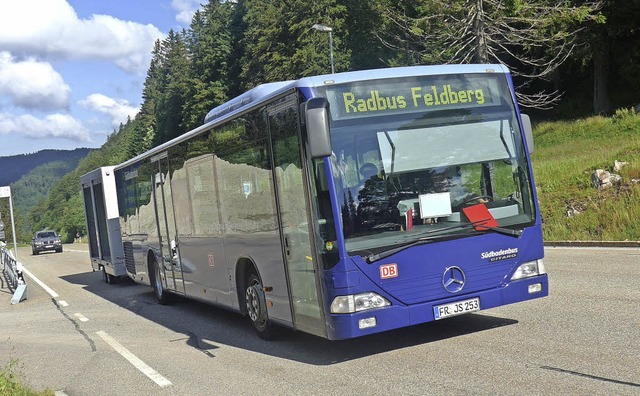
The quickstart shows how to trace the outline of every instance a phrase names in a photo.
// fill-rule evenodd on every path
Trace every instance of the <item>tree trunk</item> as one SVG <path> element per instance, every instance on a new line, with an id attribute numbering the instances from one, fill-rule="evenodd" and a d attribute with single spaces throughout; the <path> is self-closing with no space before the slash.
<path id="1" fill-rule="evenodd" d="M 601 28 L 593 41 L 593 108 L 594 114 L 603 114 L 609 112 L 611 108 L 608 92 L 609 64 L 609 49 L 607 33 Z"/>
<path id="2" fill-rule="evenodd" d="M 474 31 L 476 42 L 476 47 L 475 62 L 483 64 L 485 63 L 489 63 L 487 45 L 485 36 L 484 31 L 484 17 L 483 0 L 476 0 L 476 16 L 474 26 Z"/>

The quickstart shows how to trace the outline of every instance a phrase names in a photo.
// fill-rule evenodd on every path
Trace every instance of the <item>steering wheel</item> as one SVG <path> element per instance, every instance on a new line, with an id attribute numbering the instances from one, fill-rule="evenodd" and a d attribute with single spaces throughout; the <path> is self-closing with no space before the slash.
<path id="1" fill-rule="evenodd" d="M 487 195 L 481 195 L 477 196 L 474 196 L 466 199 L 459 205 L 464 206 L 465 206 L 475 201 L 484 200 L 487 202 L 489 202 L 493 201 L 493 198 L 491 196 Z"/>

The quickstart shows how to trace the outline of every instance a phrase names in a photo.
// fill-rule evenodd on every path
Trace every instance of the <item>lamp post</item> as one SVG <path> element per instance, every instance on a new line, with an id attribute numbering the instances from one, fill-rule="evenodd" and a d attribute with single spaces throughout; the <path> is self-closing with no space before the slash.
<path id="1" fill-rule="evenodd" d="M 332 29 L 331 27 L 320 24 L 315 24 L 311 27 L 314 29 L 321 32 L 328 32 L 329 34 L 330 56 L 331 72 L 333 75 L 334 71 L 334 60 L 333 55 L 332 34 Z"/>

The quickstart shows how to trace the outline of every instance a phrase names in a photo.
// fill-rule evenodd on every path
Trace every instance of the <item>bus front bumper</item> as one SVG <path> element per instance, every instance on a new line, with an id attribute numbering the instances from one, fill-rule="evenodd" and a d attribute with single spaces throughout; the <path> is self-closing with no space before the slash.
<path id="1" fill-rule="evenodd" d="M 328 324 L 327 338 L 334 340 L 353 338 L 420 324 L 437 320 L 434 311 L 434 307 L 439 307 L 459 302 L 479 299 L 479 308 L 477 312 L 501 306 L 548 296 L 548 278 L 547 273 L 529 278 L 510 282 L 500 287 L 474 293 L 456 295 L 450 298 L 411 305 L 402 305 L 393 300 L 391 306 L 350 314 L 329 314 L 326 319 Z"/>

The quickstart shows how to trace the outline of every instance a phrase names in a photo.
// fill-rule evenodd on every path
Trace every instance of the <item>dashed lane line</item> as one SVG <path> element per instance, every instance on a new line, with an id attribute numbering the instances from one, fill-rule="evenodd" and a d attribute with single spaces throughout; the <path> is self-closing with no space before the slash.
<path id="1" fill-rule="evenodd" d="M 90 320 L 84 316 L 80 313 L 75 313 L 74 315 L 82 322 L 87 322 Z"/>

